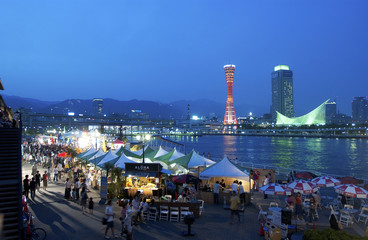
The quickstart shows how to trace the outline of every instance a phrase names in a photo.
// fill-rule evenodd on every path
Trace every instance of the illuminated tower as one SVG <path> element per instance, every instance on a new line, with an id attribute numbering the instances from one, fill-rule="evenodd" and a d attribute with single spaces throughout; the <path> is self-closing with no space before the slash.
<path id="1" fill-rule="evenodd" d="M 233 81 L 234 77 L 235 65 L 225 65 L 224 67 L 225 71 L 227 86 L 227 97 L 225 113 L 224 120 L 224 130 L 226 130 L 226 125 L 236 125 L 237 121 L 234 107 L 233 94 Z"/>
<path id="2" fill-rule="evenodd" d="M 272 102 L 271 113 L 274 121 L 276 122 L 277 115 L 276 111 L 287 117 L 291 118 L 294 117 L 294 111 L 293 88 L 293 72 L 289 68 L 289 66 L 285 65 L 279 65 L 274 67 L 274 71 L 272 73 Z"/>

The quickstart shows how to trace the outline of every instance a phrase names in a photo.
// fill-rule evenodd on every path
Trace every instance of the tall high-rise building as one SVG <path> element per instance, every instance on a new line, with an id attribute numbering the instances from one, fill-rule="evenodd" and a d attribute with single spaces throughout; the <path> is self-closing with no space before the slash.
<path id="1" fill-rule="evenodd" d="M 366 97 L 354 97 L 353 101 L 352 102 L 352 121 L 356 123 L 365 123 L 367 120 L 368 122 L 368 102 Z"/>
<path id="2" fill-rule="evenodd" d="M 336 116 L 337 112 L 337 106 L 336 102 L 332 101 L 333 102 L 327 102 L 325 106 L 326 107 L 325 111 L 326 123 L 330 124 L 331 123 L 332 123 L 334 117 Z"/>
<path id="3" fill-rule="evenodd" d="M 294 111 L 293 88 L 293 72 L 289 68 L 289 66 L 285 65 L 279 65 L 274 67 L 274 71 L 272 73 L 272 101 L 271 112 L 273 120 L 275 121 L 277 116 L 276 111 L 287 117 L 294 117 Z"/>
<path id="4" fill-rule="evenodd" d="M 96 116 L 102 116 L 103 114 L 103 99 L 98 98 L 94 98 L 96 99 L 93 99 L 92 104 L 93 102 L 93 114 Z"/>
<path id="5" fill-rule="evenodd" d="M 235 68 L 235 65 L 225 65 L 224 67 L 225 71 L 227 87 L 227 97 L 225 113 L 223 125 L 236 125 L 237 121 L 234 107 L 233 94 L 233 84 Z"/>

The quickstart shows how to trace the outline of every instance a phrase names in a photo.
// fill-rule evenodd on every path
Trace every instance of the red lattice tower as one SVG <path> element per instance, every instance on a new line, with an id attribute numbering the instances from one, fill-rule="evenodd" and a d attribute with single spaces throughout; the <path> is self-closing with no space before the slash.
<path id="1" fill-rule="evenodd" d="M 227 86 L 227 99 L 225 112 L 224 121 L 223 125 L 236 125 L 237 121 L 235 111 L 233 97 L 233 84 L 235 68 L 235 65 L 225 65 L 224 67 L 225 71 Z"/>

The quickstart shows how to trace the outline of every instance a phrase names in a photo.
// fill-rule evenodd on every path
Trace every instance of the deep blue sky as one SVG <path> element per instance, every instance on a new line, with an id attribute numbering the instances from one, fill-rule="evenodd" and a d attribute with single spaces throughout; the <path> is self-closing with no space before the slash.
<path id="1" fill-rule="evenodd" d="M 260 109 L 248 109 L 257 113 L 268 111 L 271 103 L 271 73 L 275 65 L 288 64 L 294 73 L 294 95 L 296 116 L 305 114 L 328 98 L 336 99 L 341 112 L 351 115 L 351 103 L 353 96 L 368 96 L 367 66 L 368 62 L 368 0 L 297 1 L 293 0 L 231 1 L 202 0 L 184 1 L 128 1 L 118 0 L 100 1 L 90 0 L 28 1 L 1 0 L 0 5 L 0 75 L 5 88 L 4 94 L 36 98 L 43 100 L 63 100 L 69 98 L 87 99 L 97 97 L 125 100 L 135 99 L 160 101 L 166 103 L 173 101 L 206 98 L 221 102 L 226 102 L 226 85 L 223 65 L 231 63 L 236 65 L 234 88 L 235 105 L 242 104 L 259 105 Z"/>

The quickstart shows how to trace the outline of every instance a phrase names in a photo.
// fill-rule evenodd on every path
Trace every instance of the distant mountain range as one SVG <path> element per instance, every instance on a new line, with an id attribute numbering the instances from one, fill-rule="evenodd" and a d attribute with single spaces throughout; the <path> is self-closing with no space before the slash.
<path id="1" fill-rule="evenodd" d="M 148 113 L 150 118 L 161 118 L 165 119 L 170 118 L 181 119 L 185 119 L 187 115 L 187 107 L 190 103 L 190 111 L 191 115 L 214 117 L 223 117 L 225 108 L 225 103 L 219 103 L 208 99 L 192 100 L 188 101 L 184 100 L 177 101 L 170 103 L 162 103 L 158 102 L 132 99 L 134 100 L 124 101 L 107 98 L 105 98 L 103 103 L 104 107 L 104 113 L 108 115 L 112 114 L 129 115 L 132 110 L 140 110 L 144 113 Z M 70 99 L 62 101 L 45 101 L 29 98 L 25 98 L 14 96 L 2 95 L 7 105 L 14 110 L 21 108 L 28 109 L 36 113 L 43 113 L 66 114 L 69 112 L 73 112 L 77 114 L 83 114 L 92 115 L 93 111 L 92 104 L 92 99 Z M 235 105 L 237 116 L 246 116 L 251 109 L 259 109 L 260 107 L 244 104 L 242 105 Z"/>

